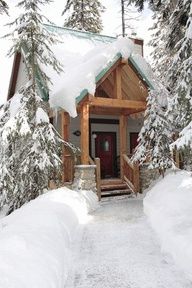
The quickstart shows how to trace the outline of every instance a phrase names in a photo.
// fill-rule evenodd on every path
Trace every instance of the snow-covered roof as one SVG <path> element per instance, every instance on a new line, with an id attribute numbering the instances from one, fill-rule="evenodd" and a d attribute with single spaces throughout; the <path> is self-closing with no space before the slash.
<path id="1" fill-rule="evenodd" d="M 67 28 L 50 25 L 45 25 L 48 30 L 58 35 L 61 39 L 61 43 L 55 45 L 51 48 L 57 58 L 63 66 L 63 72 L 57 74 L 51 67 L 47 66 L 42 67 L 44 71 L 49 77 L 52 83 L 49 88 L 49 100 L 52 108 L 64 108 L 73 117 L 77 116 L 76 109 L 76 104 L 80 102 L 87 93 L 94 95 L 96 87 L 96 84 L 117 61 L 121 58 L 128 59 L 146 83 L 149 88 L 154 88 L 153 74 L 150 67 L 141 55 L 142 51 L 141 41 L 138 39 L 139 45 L 134 39 L 124 38 L 118 38 L 87 32 L 79 31 Z M 43 98 L 46 98 L 45 84 L 43 84 L 41 75 L 37 72 L 37 77 L 42 84 L 39 85 Z"/>
<path id="2" fill-rule="evenodd" d="M 58 34 L 61 38 L 62 43 L 55 45 L 52 50 L 57 58 L 63 65 L 63 72 L 59 75 L 50 68 L 45 67 L 46 72 L 51 79 L 53 85 L 50 86 L 50 103 L 52 107 L 61 107 L 70 113 L 70 115 L 74 117 L 76 116 L 76 105 L 88 92 L 94 95 L 96 87 L 96 84 L 101 78 L 120 57 L 129 59 L 138 71 L 139 66 L 135 62 L 132 57 L 133 53 L 137 50 L 133 41 L 127 38 L 116 38 L 88 32 L 84 32 L 50 25 L 46 25 L 47 29 Z M 143 64 L 143 70 L 141 66 L 138 72 L 139 72 L 147 83 L 149 87 L 153 87 L 144 70 L 146 70 L 149 75 Z"/>

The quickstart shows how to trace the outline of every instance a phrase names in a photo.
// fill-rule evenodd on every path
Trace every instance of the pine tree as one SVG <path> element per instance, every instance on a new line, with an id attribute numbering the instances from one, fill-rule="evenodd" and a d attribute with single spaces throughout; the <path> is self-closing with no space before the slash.
<path id="1" fill-rule="evenodd" d="M 171 139 L 170 127 L 167 119 L 166 118 L 165 108 L 159 104 L 158 98 L 162 96 L 163 91 L 151 90 L 148 96 L 147 103 L 147 107 L 144 118 L 144 123 L 142 128 L 139 134 L 138 145 L 136 148 L 132 161 L 137 161 L 142 165 L 146 160 L 149 165 L 149 169 L 155 169 L 153 168 L 159 169 L 160 174 L 164 175 L 165 170 L 172 165 L 171 154 L 169 146 Z"/>
<path id="2" fill-rule="evenodd" d="M 190 0 L 186 1 L 178 1 L 175 11 L 170 20 L 172 24 L 172 31 L 178 30 L 175 26 L 175 22 L 181 21 L 178 41 L 170 40 L 169 45 L 174 46 L 175 53 L 167 74 L 168 82 L 169 87 L 172 89 L 172 96 L 170 108 L 170 114 L 172 115 L 175 129 L 180 131 L 189 124 L 192 119 L 192 4 Z"/>
<path id="3" fill-rule="evenodd" d="M 51 1 L 35 0 L 23 0 L 17 5 L 25 11 L 16 20 L 9 24 L 10 26 L 14 25 L 15 27 L 12 33 L 6 36 L 13 37 L 14 43 L 9 52 L 9 56 L 16 52 L 21 52 L 24 58 L 29 78 L 28 84 L 21 89 L 19 95 L 14 96 L 8 104 L 1 109 L 3 112 L 0 120 L 1 160 L 1 169 L 3 172 L 0 178 L 0 188 L 2 192 L 1 199 L 1 206 L 6 204 L 13 209 L 20 207 L 22 204 L 36 197 L 48 188 L 48 183 L 51 178 L 56 178 L 60 172 L 61 162 L 60 157 L 62 140 L 49 122 L 49 118 L 47 114 L 47 106 L 40 97 L 39 81 L 36 76 L 37 72 L 41 75 L 41 86 L 44 84 L 45 89 L 48 89 L 50 80 L 41 68 L 44 65 L 51 65 L 57 72 L 61 71 L 61 66 L 56 59 L 51 50 L 51 45 L 55 43 L 56 39 L 52 34 L 45 29 L 42 23 L 45 17 L 40 14 L 38 5 L 48 3 Z M 19 97 L 19 103 L 17 111 L 11 112 L 14 106 L 15 97 Z"/>
<path id="4" fill-rule="evenodd" d="M 67 18 L 64 23 L 64 26 L 72 28 L 75 28 L 79 30 L 87 31 L 95 33 L 99 33 L 102 31 L 103 27 L 102 25 L 101 14 L 104 10 L 105 9 L 103 5 L 101 5 L 100 1 L 96 0 L 67 0 L 67 2 L 64 10 L 61 15 L 67 15 L 68 12 L 69 16 Z"/>
<path id="5" fill-rule="evenodd" d="M 4 0 L 0 0 L 0 14 L 2 14 L 6 13 L 8 16 L 8 10 L 9 8 L 7 4 Z"/>
<path id="6" fill-rule="evenodd" d="M 179 15 L 188 15 L 187 22 L 185 17 L 183 21 L 184 29 L 185 33 L 183 38 L 176 44 L 177 53 L 174 55 L 172 63 L 168 71 L 169 72 L 168 83 L 172 87 L 173 91 L 173 95 L 171 101 L 170 100 L 169 114 L 174 124 L 174 129 L 179 132 L 179 139 L 173 144 L 173 148 L 175 146 L 179 149 L 181 153 L 183 158 L 184 168 L 188 169 L 192 169 L 192 151 L 191 153 L 192 133 L 191 127 L 192 119 L 192 5 L 191 1 L 184 1 L 186 2 L 179 1 L 178 4 L 177 11 Z M 171 20 L 172 22 L 176 21 L 177 15 L 176 12 Z"/>
<path id="7" fill-rule="evenodd" d="M 168 116 L 172 125 L 172 133 L 176 132 L 178 134 L 183 138 L 182 130 L 189 131 L 191 130 L 184 128 L 191 124 L 192 116 L 192 36 L 192 26 L 191 22 L 192 12 L 192 5 L 191 0 L 171 0 L 161 1 L 162 0 L 150 1 L 150 6 L 154 13 L 154 19 L 155 23 L 153 29 L 154 33 L 153 38 L 150 44 L 153 46 L 154 50 L 152 54 L 154 71 L 170 91 L 170 95 L 168 111 Z M 190 156 L 189 150 L 190 144 L 187 148 L 186 141 L 180 141 L 183 142 L 185 147 L 182 152 L 184 156 L 184 162 L 189 163 L 188 158 L 192 159 L 192 155 Z M 143 5 L 145 1 L 139 1 L 133 0 L 140 9 L 143 9 Z"/>
<path id="8" fill-rule="evenodd" d="M 8 55 L 11 56 L 15 53 L 19 51 L 23 54 L 29 77 L 29 79 L 32 79 L 32 84 L 38 86 L 39 84 L 35 75 L 39 69 L 45 83 L 47 89 L 48 82 L 52 82 L 50 80 L 40 67 L 40 64 L 52 66 L 54 70 L 58 72 L 58 73 L 62 71 L 62 67 L 55 57 L 50 47 L 54 44 L 58 43 L 59 41 L 55 34 L 48 31 L 43 24 L 45 22 L 50 22 L 47 18 L 41 14 L 38 5 L 42 5 L 49 4 L 52 0 L 24 0 L 19 2 L 17 6 L 23 9 L 24 13 L 20 14 L 12 23 L 6 24 L 10 27 L 14 26 L 15 27 L 11 33 L 4 36 L 11 38 L 14 44 L 9 50 Z"/>

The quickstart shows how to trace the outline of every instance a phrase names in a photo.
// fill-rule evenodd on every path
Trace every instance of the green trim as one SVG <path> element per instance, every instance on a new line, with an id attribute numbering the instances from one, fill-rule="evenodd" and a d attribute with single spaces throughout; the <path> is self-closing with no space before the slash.
<path id="1" fill-rule="evenodd" d="M 132 57 L 131 55 L 128 59 L 131 62 L 138 72 L 142 77 L 145 82 L 146 82 L 149 87 L 149 88 L 154 90 L 155 89 L 152 83 L 151 82 L 145 75 L 137 64 Z"/>
<path id="2" fill-rule="evenodd" d="M 76 97 L 76 104 L 78 104 L 88 93 L 88 89 L 85 89 L 81 91 L 80 95 Z"/>
<path id="3" fill-rule="evenodd" d="M 60 33 L 63 34 L 70 34 L 80 38 L 91 39 L 95 40 L 99 42 L 110 42 L 110 43 L 117 39 L 116 37 L 108 36 L 86 31 L 77 30 L 69 28 L 56 26 L 57 25 L 44 24 L 44 25 L 49 31 L 54 32 Z"/>

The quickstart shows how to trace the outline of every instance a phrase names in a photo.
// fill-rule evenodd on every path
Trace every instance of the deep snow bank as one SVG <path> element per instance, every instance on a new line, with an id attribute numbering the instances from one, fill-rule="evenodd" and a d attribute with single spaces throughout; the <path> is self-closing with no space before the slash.
<path id="1" fill-rule="evenodd" d="M 71 238 L 75 235 L 75 231 L 79 223 L 84 223 L 88 218 L 87 213 L 97 207 L 97 197 L 93 192 L 89 191 L 76 192 L 66 188 L 61 188 L 49 192 L 37 198 L 8 216 L 0 220 L 0 287 L 5 288 L 24 288 L 28 287 L 33 288 L 63 288 L 67 275 L 70 263 L 70 244 Z"/>
<path id="2" fill-rule="evenodd" d="M 192 241 L 192 177 L 190 173 L 185 171 L 178 171 L 175 173 L 170 173 L 163 179 L 156 184 L 147 194 L 144 200 L 144 210 L 150 221 L 153 228 L 158 234 L 163 252 L 170 253 L 175 262 L 186 274 L 188 278 L 192 280 Z"/>

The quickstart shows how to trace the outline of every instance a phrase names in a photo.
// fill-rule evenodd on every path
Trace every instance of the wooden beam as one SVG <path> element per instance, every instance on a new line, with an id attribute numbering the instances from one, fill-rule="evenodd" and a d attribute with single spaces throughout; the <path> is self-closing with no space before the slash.
<path id="1" fill-rule="evenodd" d="M 101 86 L 106 93 L 108 94 L 109 98 L 113 98 L 113 93 L 114 95 L 113 91 L 114 91 L 113 85 L 110 81 L 108 77 L 101 85 Z"/>
<path id="2" fill-rule="evenodd" d="M 123 164 L 123 155 L 126 154 L 127 154 L 127 117 L 123 115 L 122 114 L 119 118 L 119 131 L 120 147 L 120 171 L 121 179 L 124 179 Z"/>
<path id="3" fill-rule="evenodd" d="M 89 105 L 90 104 L 86 103 L 82 106 L 80 115 L 81 123 L 81 160 L 82 164 L 89 164 Z"/>
<path id="4" fill-rule="evenodd" d="M 104 107 L 115 108 L 133 109 L 138 110 L 145 110 L 146 108 L 146 102 L 144 101 L 125 100 L 119 99 L 110 99 L 98 97 L 92 97 L 94 96 L 90 97 L 90 103 L 89 101 L 90 106 Z"/>
<path id="5" fill-rule="evenodd" d="M 104 108 L 100 107 L 93 106 L 91 107 L 90 108 L 90 112 L 91 114 L 100 115 L 109 115 L 111 116 L 125 114 L 126 111 L 126 114 L 130 114 L 131 109 L 130 112 L 128 109 L 126 110 L 114 108 L 102 107 Z"/>
<path id="6" fill-rule="evenodd" d="M 70 117 L 68 113 L 67 112 L 63 112 L 62 110 L 61 114 L 62 122 L 61 133 L 63 140 L 68 141 L 69 141 L 69 136 L 70 130 L 69 132 Z"/>
<path id="7" fill-rule="evenodd" d="M 122 99 L 122 88 L 121 73 L 121 68 L 119 65 L 114 72 L 114 98 L 118 99 Z"/>

